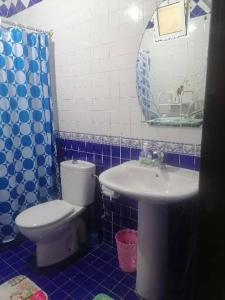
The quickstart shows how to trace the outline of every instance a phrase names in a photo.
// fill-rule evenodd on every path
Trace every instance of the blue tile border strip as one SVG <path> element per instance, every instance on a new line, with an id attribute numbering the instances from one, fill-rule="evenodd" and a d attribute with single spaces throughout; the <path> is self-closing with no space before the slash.
<path id="1" fill-rule="evenodd" d="M 88 148 L 85 147 L 92 146 L 89 143 L 102 145 L 102 149 L 107 149 L 107 145 L 113 146 L 113 152 L 115 153 L 117 145 L 117 152 L 120 147 L 122 156 L 124 158 L 122 153 L 128 150 L 122 148 L 129 148 L 131 151 L 131 153 L 135 153 L 135 149 L 142 149 L 143 142 L 147 142 L 149 146 L 149 149 L 156 150 L 162 150 L 167 153 L 170 153 L 182 155 L 188 155 L 193 156 L 200 157 L 201 145 L 199 144 L 190 144 L 169 142 L 165 141 L 151 140 L 139 139 L 127 138 L 111 136 L 98 135 L 74 132 L 56 131 L 56 137 L 66 140 L 83 142 L 83 150 Z M 73 147 L 71 146 L 66 146 L 67 150 Z M 99 154 L 104 154 L 100 148 Z M 119 157 L 118 153 L 115 157 Z M 104 155 L 110 155 L 109 154 Z M 129 157 L 126 158 L 129 159 Z"/>

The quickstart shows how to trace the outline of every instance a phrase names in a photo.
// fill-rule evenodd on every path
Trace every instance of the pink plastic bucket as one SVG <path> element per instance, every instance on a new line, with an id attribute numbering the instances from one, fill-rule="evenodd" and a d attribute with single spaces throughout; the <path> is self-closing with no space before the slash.
<path id="1" fill-rule="evenodd" d="M 122 271 L 129 273 L 135 272 L 136 271 L 137 259 L 137 231 L 128 229 L 126 229 L 118 232 L 115 236 L 117 246 L 118 258 L 120 267 Z"/>

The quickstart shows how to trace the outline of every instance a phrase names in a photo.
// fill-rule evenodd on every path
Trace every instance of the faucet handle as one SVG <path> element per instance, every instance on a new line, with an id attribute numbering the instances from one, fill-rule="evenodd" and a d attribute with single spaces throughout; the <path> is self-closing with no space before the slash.
<path id="1" fill-rule="evenodd" d="M 162 163 L 165 157 L 165 155 L 164 150 L 163 152 L 162 150 L 158 152 L 158 156 L 161 162 L 162 160 Z"/>
<path id="2" fill-rule="evenodd" d="M 152 158 L 154 159 L 158 159 L 159 157 L 159 155 L 158 150 L 157 152 L 156 150 L 152 152 Z"/>
<path id="3" fill-rule="evenodd" d="M 154 151 L 152 155 L 154 159 L 158 159 L 159 161 L 163 162 L 165 156 L 164 151 L 160 150 L 158 151 Z"/>

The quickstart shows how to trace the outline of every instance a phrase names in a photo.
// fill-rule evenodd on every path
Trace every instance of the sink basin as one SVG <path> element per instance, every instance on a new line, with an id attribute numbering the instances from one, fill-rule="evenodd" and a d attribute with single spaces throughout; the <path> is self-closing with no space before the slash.
<path id="1" fill-rule="evenodd" d="M 196 194 L 198 190 L 198 172 L 186 169 L 168 166 L 164 169 L 160 169 L 156 167 L 141 165 L 139 161 L 130 161 L 120 165 L 109 169 L 101 174 L 99 178 L 101 183 L 108 188 L 118 192 L 122 194 L 150 202 L 161 204 L 185 200 Z"/>
<path id="2" fill-rule="evenodd" d="M 112 190 L 124 195 L 130 196 L 138 200 L 138 236 L 137 259 L 136 293 L 143 299 L 150 300 L 161 300 L 165 299 L 167 286 L 167 267 L 168 245 L 168 205 L 177 202 L 187 200 L 198 193 L 199 172 L 168 166 L 164 169 L 160 169 L 156 167 L 141 165 L 139 161 L 130 161 L 120 165 L 109 169 L 101 174 L 99 178 L 101 184 Z"/>

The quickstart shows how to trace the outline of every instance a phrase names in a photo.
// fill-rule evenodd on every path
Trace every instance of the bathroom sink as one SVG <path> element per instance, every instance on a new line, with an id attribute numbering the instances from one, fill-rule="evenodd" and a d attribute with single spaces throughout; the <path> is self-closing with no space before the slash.
<path id="1" fill-rule="evenodd" d="M 191 170 L 169 166 L 163 169 L 156 167 L 141 165 L 139 161 L 130 161 L 120 165 L 109 169 L 101 174 L 99 178 L 100 182 L 108 188 L 119 193 L 152 203 L 159 204 L 166 204 L 187 199 L 196 194 L 198 190 L 198 180 L 199 176 L 197 172 Z"/>
<path id="2" fill-rule="evenodd" d="M 99 179 L 102 185 L 120 194 L 130 196 L 138 201 L 138 232 L 137 263 L 136 292 L 142 298 L 148 300 L 160 300 L 165 298 L 167 286 L 167 278 L 168 236 L 168 205 L 178 202 L 190 199 L 198 192 L 199 172 L 168 166 L 161 168 L 143 165 L 138 161 L 130 161 L 120 165 L 109 169 L 105 171 L 100 175 Z"/>

